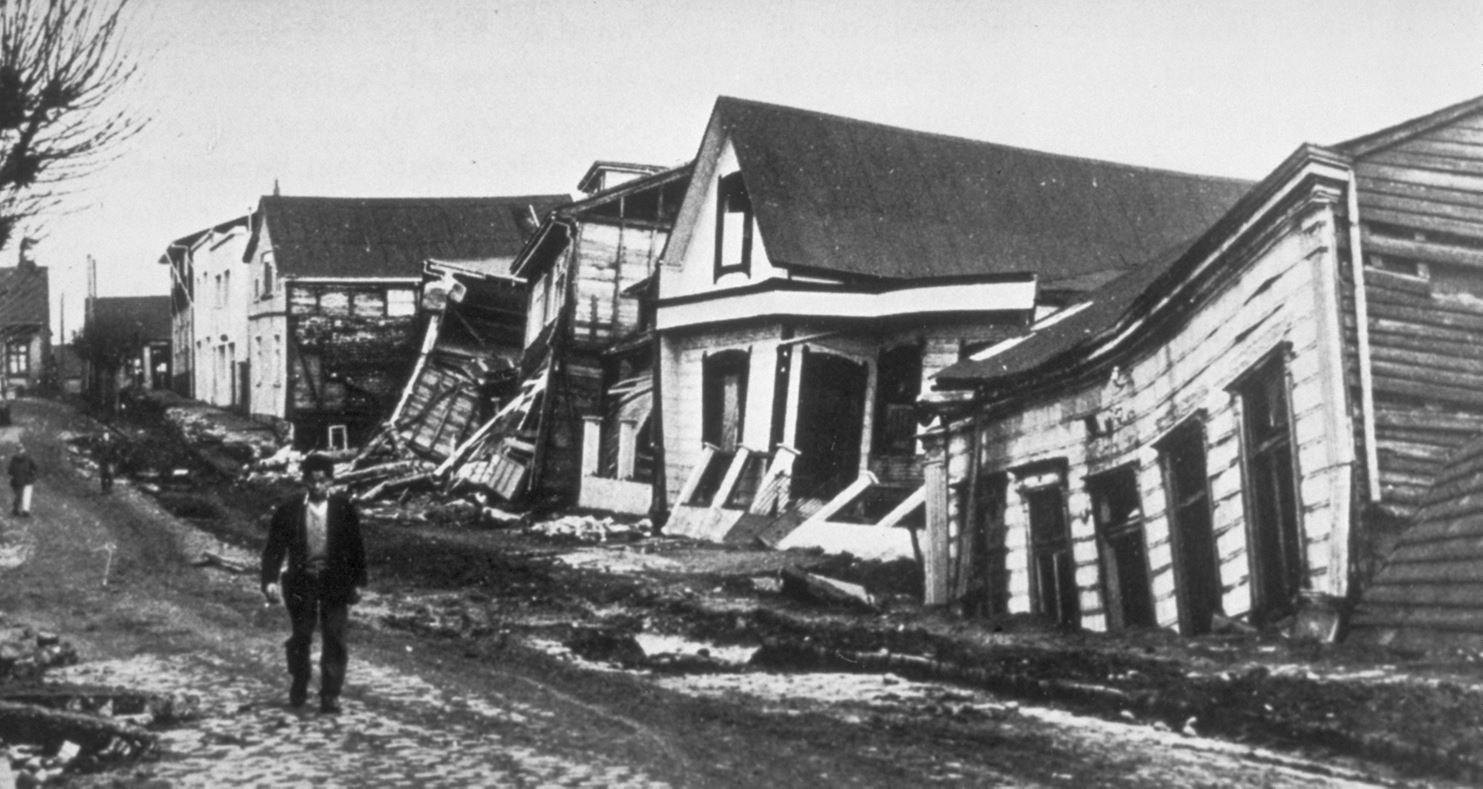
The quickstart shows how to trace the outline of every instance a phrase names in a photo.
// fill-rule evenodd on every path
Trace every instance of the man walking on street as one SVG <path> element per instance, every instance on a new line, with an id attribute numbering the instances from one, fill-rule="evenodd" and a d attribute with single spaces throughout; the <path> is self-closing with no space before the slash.
<path id="1" fill-rule="evenodd" d="M 344 682 L 348 656 L 345 638 L 350 605 L 359 601 L 360 589 L 366 585 L 365 557 L 358 515 L 352 503 L 342 495 L 329 495 L 334 462 L 323 454 L 311 454 L 300 464 L 306 494 L 284 503 L 275 510 L 262 557 L 261 581 L 264 598 L 272 604 L 283 598 L 293 630 L 286 643 L 287 665 L 291 680 L 289 706 L 298 707 L 305 703 L 311 670 L 310 649 L 317 620 L 321 635 L 320 686 L 320 711 L 331 715 L 340 712 L 339 698 Z M 287 567 L 279 584 L 279 571 L 286 557 Z"/>
<path id="2" fill-rule="evenodd" d="M 34 484 L 38 475 L 38 468 L 35 462 L 29 455 L 24 445 L 20 445 L 15 454 L 9 462 L 8 471 L 14 496 L 12 514 L 21 517 L 30 517 L 30 513 Z"/>

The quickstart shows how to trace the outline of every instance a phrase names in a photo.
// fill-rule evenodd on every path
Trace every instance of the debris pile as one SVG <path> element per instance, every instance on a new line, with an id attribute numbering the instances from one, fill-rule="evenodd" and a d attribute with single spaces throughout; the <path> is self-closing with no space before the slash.
<path id="1" fill-rule="evenodd" d="M 153 751 L 158 738 L 143 726 L 159 725 L 198 713 L 194 700 L 156 698 L 119 689 L 47 684 L 41 681 L 46 670 L 78 663 L 76 650 L 57 636 L 20 625 L 0 622 L 0 785 L 43 785 L 75 770 L 92 768 L 107 760 L 137 757 Z"/>
<path id="2" fill-rule="evenodd" d="M 647 519 L 632 523 L 619 522 L 610 517 L 599 518 L 588 515 L 568 515 L 556 519 L 535 523 L 527 527 L 526 532 L 553 538 L 564 538 L 585 542 L 629 541 L 641 539 L 652 533 L 652 527 Z"/>
<path id="3" fill-rule="evenodd" d="M 30 681 L 39 678 L 47 669 L 75 664 L 78 659 L 76 651 L 70 644 L 63 643 L 55 634 L 37 632 L 29 627 L 3 624 L 0 628 L 0 682 Z"/>

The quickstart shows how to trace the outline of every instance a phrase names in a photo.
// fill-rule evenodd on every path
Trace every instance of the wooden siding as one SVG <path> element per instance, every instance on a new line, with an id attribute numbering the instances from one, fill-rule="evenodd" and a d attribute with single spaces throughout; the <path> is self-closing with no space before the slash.
<path id="1" fill-rule="evenodd" d="M 1375 413 L 1375 430 L 1381 504 L 1389 515 L 1404 518 L 1413 515 L 1450 451 L 1483 429 L 1483 347 L 1476 341 L 1483 328 L 1483 116 L 1474 114 L 1371 153 L 1355 162 L 1362 238 Z M 1349 374 L 1352 386 L 1358 387 L 1358 350 L 1351 281 L 1344 289 Z M 1373 550 L 1386 550 L 1384 534 Z"/>
<path id="2" fill-rule="evenodd" d="M 1142 502 L 1143 523 L 1156 618 L 1161 626 L 1175 626 L 1178 616 L 1167 504 L 1156 442 L 1187 419 L 1203 419 L 1222 602 L 1226 615 L 1241 616 L 1251 611 L 1252 595 L 1243 495 L 1239 403 L 1228 390 L 1237 377 L 1280 348 L 1285 352 L 1293 413 L 1294 454 L 1303 482 L 1299 493 L 1307 579 L 1317 589 L 1330 589 L 1330 537 L 1336 530 L 1347 535 L 1350 436 L 1343 403 L 1334 403 L 1339 345 L 1332 289 L 1337 262 L 1332 207 L 1319 200 L 1271 225 L 1260 241 L 1228 255 L 1220 266 L 1231 273 L 1217 288 L 1203 296 L 1204 303 L 1162 340 L 1098 382 L 1037 403 L 983 417 L 976 465 L 969 461 L 968 423 L 956 424 L 949 436 L 948 476 L 960 488 L 975 465 L 984 473 L 1010 472 L 1005 518 L 1010 612 L 1029 612 L 1031 603 L 1028 507 L 1014 470 L 1042 461 L 1065 461 L 1066 495 L 1083 626 L 1096 630 L 1107 627 L 1087 476 L 1132 464 Z M 947 504 L 954 559 L 964 525 L 964 497 L 950 496 Z M 1098 424 L 1097 436 L 1088 432 L 1092 421 Z M 1331 321 L 1314 320 L 1327 313 Z"/>
<path id="3" fill-rule="evenodd" d="M 605 345 L 623 337 L 638 327 L 640 322 L 639 303 L 636 298 L 621 296 L 624 290 L 642 281 L 653 273 L 668 234 L 662 229 L 587 221 L 583 223 L 573 258 L 575 264 L 573 341 L 585 346 Z"/>
<path id="4" fill-rule="evenodd" d="M 288 378 L 292 421 L 308 434 L 299 437 L 311 445 L 322 438 L 322 426 L 342 422 L 350 427 L 352 444 L 364 439 L 368 430 L 389 414 L 418 357 L 419 319 L 415 316 L 392 317 L 350 314 L 351 293 L 385 289 L 386 285 L 294 285 L 289 290 Z"/>
<path id="5" fill-rule="evenodd" d="M 1380 507 L 1368 526 L 1363 568 L 1374 568 L 1351 623 L 1358 640 L 1411 648 L 1465 647 L 1473 650 L 1483 643 L 1483 593 L 1478 582 L 1478 495 L 1483 482 L 1483 445 L 1476 439 L 1483 434 L 1483 275 L 1483 115 L 1473 114 L 1371 153 L 1356 162 L 1374 396 Z M 1357 385 L 1357 335 L 1352 317 L 1346 324 L 1350 347 L 1351 380 Z"/>

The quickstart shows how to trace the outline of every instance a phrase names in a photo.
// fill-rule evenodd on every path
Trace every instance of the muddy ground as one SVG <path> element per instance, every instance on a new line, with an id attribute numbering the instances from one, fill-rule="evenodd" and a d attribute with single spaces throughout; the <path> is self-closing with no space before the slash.
<path id="1" fill-rule="evenodd" d="M 924 609 L 915 602 L 920 577 L 913 567 L 866 565 L 837 557 L 728 548 L 634 533 L 600 543 L 491 523 L 458 499 L 422 489 L 364 507 L 374 576 L 443 595 L 442 608 L 389 614 L 389 620 L 411 630 L 467 639 L 502 631 L 568 644 L 596 658 L 640 664 L 625 636 L 646 632 L 680 635 L 721 644 L 760 646 L 751 662 L 774 670 L 888 672 L 915 679 L 943 680 L 1116 720 L 1144 722 L 1154 730 L 1193 731 L 1242 743 L 1387 762 L 1413 775 L 1483 780 L 1483 671 L 1477 654 L 1411 655 L 1331 644 L 1296 643 L 1276 633 L 1239 633 L 1184 640 L 1163 631 L 1119 635 L 1062 632 L 1025 618 L 982 623 Z M 171 511 L 251 552 L 262 543 L 264 503 L 289 490 L 288 482 L 246 484 L 228 479 L 197 461 L 141 415 L 133 470 L 191 468 L 189 483 L 160 482 L 159 500 Z M 887 607 L 878 613 L 836 608 L 784 595 L 775 579 L 790 565 L 865 584 Z M 671 655 L 661 670 L 697 673 L 727 671 L 701 656 L 677 660 Z"/>

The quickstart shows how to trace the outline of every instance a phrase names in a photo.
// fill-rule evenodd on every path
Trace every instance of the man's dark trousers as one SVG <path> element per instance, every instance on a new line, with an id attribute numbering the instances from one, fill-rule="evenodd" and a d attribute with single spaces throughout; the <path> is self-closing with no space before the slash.
<path id="1" fill-rule="evenodd" d="M 286 644 L 287 661 L 295 694 L 303 694 L 310 679 L 312 638 L 317 622 L 321 634 L 320 693 L 322 698 L 338 698 L 343 687 L 348 657 L 346 644 L 349 603 L 345 598 L 325 595 L 320 574 L 310 571 L 291 571 L 283 578 L 283 593 L 291 621 L 292 633 Z"/>

